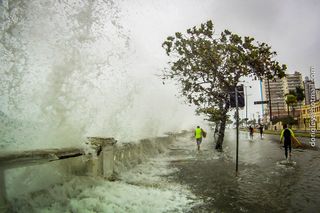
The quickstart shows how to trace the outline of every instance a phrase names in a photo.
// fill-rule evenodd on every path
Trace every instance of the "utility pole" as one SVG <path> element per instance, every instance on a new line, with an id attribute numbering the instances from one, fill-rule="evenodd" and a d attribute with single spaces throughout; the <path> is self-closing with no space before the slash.
<path id="1" fill-rule="evenodd" d="M 246 95 L 245 93 L 246 97 L 245 101 L 246 113 L 246 122 L 245 120 L 246 124 L 246 128 L 247 128 L 247 124 L 248 116 L 247 115 L 248 111 L 248 107 L 246 106 L 248 106 L 247 99 L 247 86 L 245 86 L 245 91 Z"/>
<path id="2" fill-rule="evenodd" d="M 245 86 L 245 91 L 246 89 L 245 93 L 246 91 L 246 128 L 248 126 L 247 121 L 248 123 L 248 99 L 247 90 L 247 86 Z"/>
<path id="3" fill-rule="evenodd" d="M 236 176 L 238 173 L 238 160 L 239 144 L 239 117 L 238 100 L 238 93 L 237 86 L 235 86 L 235 94 L 236 110 Z"/>
<path id="4" fill-rule="evenodd" d="M 268 93 L 269 99 L 269 111 L 270 121 L 272 121 L 272 112 L 271 99 L 270 86 L 269 79 L 267 79 L 268 89 L 268 91 L 269 95 Z"/>
<path id="5" fill-rule="evenodd" d="M 247 126 L 247 122 L 248 118 L 247 114 L 248 116 L 248 102 L 247 87 L 249 86 L 244 86 L 245 88 L 245 100 L 246 114 L 246 128 Z M 251 88 L 251 86 L 248 87 Z"/>
<path id="6" fill-rule="evenodd" d="M 236 112 L 235 116 L 236 122 L 236 175 L 238 175 L 238 164 L 239 146 L 239 107 L 244 107 L 245 105 L 244 94 L 244 90 L 243 85 L 239 85 L 241 86 L 235 86 L 231 88 L 230 89 L 229 93 L 230 101 L 230 107 L 232 108 L 236 108 Z"/>

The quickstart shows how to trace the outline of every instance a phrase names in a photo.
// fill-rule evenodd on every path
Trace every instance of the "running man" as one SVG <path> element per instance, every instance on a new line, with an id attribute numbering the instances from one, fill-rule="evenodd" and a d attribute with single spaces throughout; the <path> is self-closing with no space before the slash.
<path id="1" fill-rule="evenodd" d="M 281 131 L 280 138 L 280 143 L 281 145 L 283 138 L 284 140 L 285 156 L 288 161 L 288 147 L 289 149 L 289 157 L 291 160 L 291 137 L 295 137 L 293 131 L 289 128 L 288 128 L 287 124 L 284 124 L 283 126 L 283 130 Z"/>
<path id="2" fill-rule="evenodd" d="M 260 125 L 259 128 L 261 140 L 263 137 L 263 125 Z"/>
<path id="3" fill-rule="evenodd" d="M 201 128 L 199 127 L 201 126 L 197 126 L 196 130 L 195 131 L 195 137 L 197 145 L 198 152 L 200 149 L 200 147 L 202 140 L 203 135 L 205 137 L 206 132 Z"/>

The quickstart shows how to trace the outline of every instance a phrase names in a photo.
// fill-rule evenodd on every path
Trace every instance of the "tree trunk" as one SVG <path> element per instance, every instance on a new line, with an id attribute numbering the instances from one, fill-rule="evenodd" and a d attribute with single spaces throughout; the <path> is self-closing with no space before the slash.
<path id="1" fill-rule="evenodd" d="M 219 129 L 219 122 L 215 122 L 215 125 L 214 136 L 218 133 Z"/>
<path id="2" fill-rule="evenodd" d="M 219 133 L 217 141 L 216 146 L 215 148 L 220 151 L 222 151 L 222 145 L 223 143 L 225 130 L 227 118 L 227 113 L 229 108 L 229 104 L 228 101 L 223 112 L 223 115 L 221 120 L 220 123 Z"/>
<path id="3" fill-rule="evenodd" d="M 295 111 L 295 107 L 293 103 L 292 106 L 293 117 L 295 117 L 295 113 L 296 115 Z"/>
<path id="4" fill-rule="evenodd" d="M 216 145 L 215 149 L 216 148 L 218 150 L 222 151 L 222 146 L 224 138 L 225 129 L 227 117 L 228 116 L 224 115 L 220 123 L 219 129 L 219 133 Z"/>

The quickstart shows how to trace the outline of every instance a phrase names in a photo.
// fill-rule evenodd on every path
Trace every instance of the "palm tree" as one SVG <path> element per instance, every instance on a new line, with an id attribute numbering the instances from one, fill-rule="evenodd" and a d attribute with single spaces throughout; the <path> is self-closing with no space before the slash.
<path id="1" fill-rule="evenodd" d="M 301 104 L 302 102 L 305 98 L 304 90 L 301 86 L 297 86 L 299 87 L 296 87 L 296 91 L 294 92 L 296 92 L 297 102 L 299 103 L 300 107 L 300 112 L 301 110 Z"/>
<path id="2" fill-rule="evenodd" d="M 293 106 L 296 102 L 297 104 L 297 97 L 295 95 L 288 93 L 290 94 L 286 94 L 285 99 L 287 106 L 288 114 L 288 118 L 290 114 L 289 115 L 289 110 L 290 104 L 293 110 Z M 294 115 L 293 116 L 294 118 Z"/>
<path id="3" fill-rule="evenodd" d="M 296 91 L 295 91 L 297 99 L 297 100 L 301 105 L 301 103 L 305 98 L 304 90 L 301 86 L 297 86 L 299 87 L 296 87 Z"/>

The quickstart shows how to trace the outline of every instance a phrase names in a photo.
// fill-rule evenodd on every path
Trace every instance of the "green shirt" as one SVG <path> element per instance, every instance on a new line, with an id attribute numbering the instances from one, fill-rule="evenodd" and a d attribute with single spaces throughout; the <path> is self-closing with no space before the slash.
<path id="1" fill-rule="evenodd" d="M 281 132 L 280 137 L 280 141 L 282 141 L 282 140 L 284 136 L 283 137 L 284 131 L 285 130 L 284 128 Z M 285 128 L 288 129 L 290 131 L 291 135 L 291 136 L 295 137 L 294 133 L 293 132 L 290 128 Z"/>
<path id="2" fill-rule="evenodd" d="M 195 133 L 195 137 L 196 139 L 201 138 L 202 138 L 202 132 L 201 128 L 196 128 Z"/>

